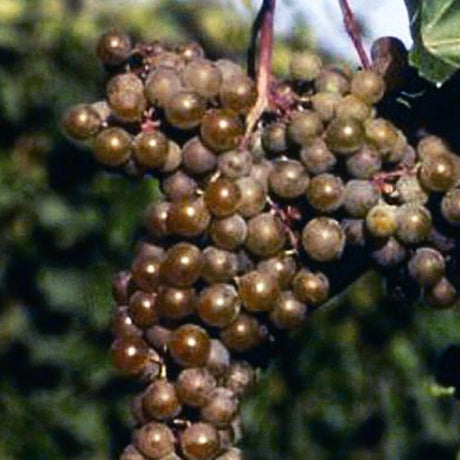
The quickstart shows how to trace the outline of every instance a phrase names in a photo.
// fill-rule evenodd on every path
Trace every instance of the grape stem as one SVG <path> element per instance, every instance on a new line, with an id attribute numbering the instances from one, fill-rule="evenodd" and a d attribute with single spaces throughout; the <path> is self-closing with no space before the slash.
<path id="1" fill-rule="evenodd" d="M 363 44 L 361 35 L 358 24 L 351 8 L 349 4 L 348 0 L 339 0 L 340 7 L 342 11 L 343 18 L 345 27 L 347 33 L 351 39 L 359 57 L 363 68 L 368 70 L 371 66 L 370 60 L 366 52 Z"/>
<path id="2" fill-rule="evenodd" d="M 298 209 L 292 206 L 288 206 L 284 209 L 272 200 L 271 198 L 267 197 L 267 201 L 270 207 L 270 211 L 272 215 L 276 216 L 280 220 L 289 239 L 290 243 L 295 254 L 299 253 L 298 252 L 299 246 L 299 238 L 297 234 L 292 230 L 292 224 L 297 221 L 301 220 L 301 215 Z"/>
<path id="3" fill-rule="evenodd" d="M 259 36 L 259 57 L 257 65 L 257 73 L 256 77 L 258 97 L 256 102 L 247 117 L 246 134 L 245 141 L 255 127 L 262 114 L 269 105 L 269 99 L 271 72 L 272 55 L 274 39 L 274 19 L 276 0 L 264 0 L 253 27 L 253 37 L 250 50 L 248 54 L 249 66 L 250 73 L 254 74 L 255 61 L 254 56 L 255 43 Z"/>

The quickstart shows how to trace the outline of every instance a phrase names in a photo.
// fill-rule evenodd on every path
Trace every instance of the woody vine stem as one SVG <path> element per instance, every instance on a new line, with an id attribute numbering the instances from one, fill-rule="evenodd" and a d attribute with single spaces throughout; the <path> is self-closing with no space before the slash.
<path id="1" fill-rule="evenodd" d="M 340 7 L 342 12 L 345 28 L 350 38 L 351 39 L 360 59 L 363 68 L 366 69 L 370 68 L 371 65 L 370 60 L 366 52 L 363 44 L 359 26 L 357 22 L 350 6 L 348 0 L 339 0 Z"/>
<path id="2" fill-rule="evenodd" d="M 258 97 L 256 103 L 247 118 L 247 135 L 251 133 L 260 117 L 270 103 L 269 98 L 270 89 L 271 71 L 274 37 L 274 17 L 276 5 L 276 0 L 264 0 L 253 27 L 251 47 L 249 54 L 249 69 L 250 73 L 254 73 L 253 67 L 255 66 L 254 51 L 258 37 L 260 34 L 259 45 L 259 57 L 257 65 L 257 87 Z"/>

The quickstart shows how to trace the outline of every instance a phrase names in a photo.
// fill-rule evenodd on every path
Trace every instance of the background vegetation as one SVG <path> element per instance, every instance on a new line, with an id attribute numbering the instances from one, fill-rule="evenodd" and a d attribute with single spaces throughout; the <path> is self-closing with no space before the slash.
<path id="1" fill-rule="evenodd" d="M 237 2 L 208 0 L 166 1 L 0 0 L 0 459 L 71 459 L 99 460 L 114 458 L 129 439 L 129 405 L 136 384 L 115 374 L 109 361 L 110 279 L 114 272 L 128 266 L 135 239 L 140 235 L 140 213 L 145 204 L 156 197 L 156 183 L 148 177 L 139 183 L 100 171 L 88 152 L 68 142 L 59 132 L 59 118 L 65 107 L 83 100 L 96 101 L 105 82 L 92 51 L 98 34 L 114 24 L 144 38 L 174 41 L 198 40 L 211 55 L 244 59 L 251 17 L 233 6 Z M 243 413 L 246 435 L 243 446 L 250 460 L 358 459 L 420 459 L 455 460 L 459 447 L 459 368 L 460 319 L 457 312 L 433 312 L 422 306 L 390 301 L 380 275 L 370 272 L 316 315 L 308 327 L 289 342 L 261 379 L 260 389 L 245 405 Z M 433 129 L 458 143 L 458 106 L 452 107 L 452 94 L 460 95 L 458 79 L 453 78 L 442 94 L 427 86 L 430 96 L 421 102 L 425 110 L 444 110 L 446 123 L 440 124 L 438 112 Z M 292 49 L 315 47 L 310 38 L 308 25 L 299 20 L 288 36 L 279 37 L 275 57 L 276 71 L 284 72 Z M 440 106 L 432 108 L 435 96 Z"/>

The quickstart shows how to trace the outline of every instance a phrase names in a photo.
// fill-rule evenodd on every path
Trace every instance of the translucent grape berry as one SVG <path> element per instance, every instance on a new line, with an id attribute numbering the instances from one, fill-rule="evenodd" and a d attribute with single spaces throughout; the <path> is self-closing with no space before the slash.
<path id="1" fill-rule="evenodd" d="M 311 220 L 305 227 L 302 233 L 302 244 L 308 256 L 317 261 L 322 262 L 327 262 L 341 258 L 345 245 L 345 236 L 342 229 L 337 221 L 333 219 L 324 217 L 320 217 Z"/>

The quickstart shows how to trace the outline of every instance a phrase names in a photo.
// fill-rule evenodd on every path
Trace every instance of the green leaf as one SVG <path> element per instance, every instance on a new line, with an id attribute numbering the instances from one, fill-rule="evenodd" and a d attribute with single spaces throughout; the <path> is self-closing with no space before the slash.
<path id="1" fill-rule="evenodd" d="M 460 2 L 456 0 L 405 0 L 408 9 L 414 46 L 411 52 L 411 63 L 419 69 L 420 75 L 437 84 L 443 84 L 460 66 Z"/>

